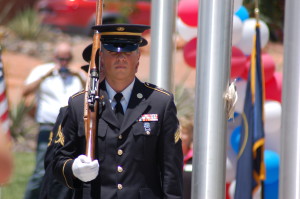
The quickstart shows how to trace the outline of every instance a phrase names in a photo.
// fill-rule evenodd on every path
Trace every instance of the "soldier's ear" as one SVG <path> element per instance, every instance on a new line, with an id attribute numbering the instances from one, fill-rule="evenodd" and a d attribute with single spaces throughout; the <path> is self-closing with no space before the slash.
<path id="1" fill-rule="evenodd" d="M 139 60 L 136 65 L 136 72 L 138 72 L 139 62 Z"/>

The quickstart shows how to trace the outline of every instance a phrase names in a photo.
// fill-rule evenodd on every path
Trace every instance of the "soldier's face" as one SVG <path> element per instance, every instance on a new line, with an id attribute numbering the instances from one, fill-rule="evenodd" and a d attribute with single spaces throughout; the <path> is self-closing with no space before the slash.
<path id="1" fill-rule="evenodd" d="M 100 55 L 101 59 L 101 63 L 103 67 L 106 79 L 110 79 L 116 81 L 121 80 L 119 81 L 125 80 L 129 81 L 133 80 L 138 69 L 140 55 L 140 51 L 138 50 L 130 52 L 113 52 L 103 49 L 103 50 Z"/>

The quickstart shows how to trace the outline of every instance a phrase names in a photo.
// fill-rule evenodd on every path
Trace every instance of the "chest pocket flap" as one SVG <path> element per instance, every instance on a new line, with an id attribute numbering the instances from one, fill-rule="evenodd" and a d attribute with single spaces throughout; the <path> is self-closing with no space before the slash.
<path id="1" fill-rule="evenodd" d="M 104 137 L 106 136 L 108 125 L 104 120 L 100 119 L 98 123 L 98 136 L 103 138 Z"/>

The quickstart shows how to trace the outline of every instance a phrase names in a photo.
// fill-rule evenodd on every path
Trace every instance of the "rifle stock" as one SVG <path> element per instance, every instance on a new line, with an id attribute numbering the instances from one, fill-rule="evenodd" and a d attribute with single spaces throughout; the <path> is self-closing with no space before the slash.
<path id="1" fill-rule="evenodd" d="M 83 116 L 85 128 L 86 142 L 86 155 L 93 160 L 95 159 L 95 147 L 97 128 L 97 120 L 99 101 L 98 91 L 99 79 L 99 68 L 95 62 L 96 58 L 97 51 L 100 50 L 101 45 L 100 38 L 100 33 L 96 30 L 94 30 L 93 40 L 93 44 L 90 62 L 89 66 L 88 77 L 86 83 L 85 89 L 84 112 L 84 116 Z M 95 25 L 102 25 L 103 0 L 97 0 L 96 9 L 96 16 Z"/>

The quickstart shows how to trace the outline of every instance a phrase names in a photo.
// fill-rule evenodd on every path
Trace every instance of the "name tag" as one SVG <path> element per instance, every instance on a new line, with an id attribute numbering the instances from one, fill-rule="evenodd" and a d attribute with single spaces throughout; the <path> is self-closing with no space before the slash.
<path id="1" fill-rule="evenodd" d="M 158 121 L 158 114 L 145 114 L 141 116 L 138 120 L 140 122 L 145 122 Z"/>

